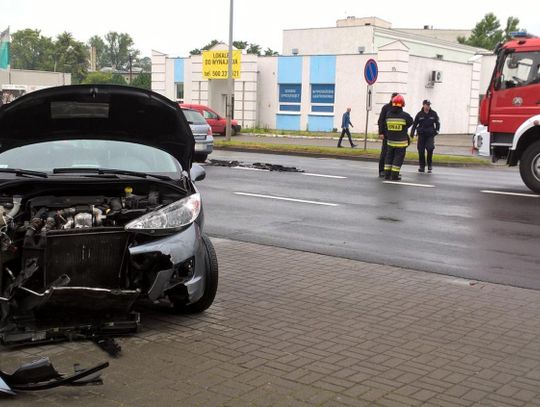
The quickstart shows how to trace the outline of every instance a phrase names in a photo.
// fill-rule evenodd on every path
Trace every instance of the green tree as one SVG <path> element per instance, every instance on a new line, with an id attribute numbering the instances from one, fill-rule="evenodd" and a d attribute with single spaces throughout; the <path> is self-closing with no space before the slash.
<path id="1" fill-rule="evenodd" d="M 70 32 L 65 32 L 58 35 L 56 40 L 53 45 L 52 53 L 53 67 L 52 71 L 59 72 L 68 72 L 72 74 L 72 83 L 78 83 L 85 77 L 88 70 L 88 62 L 89 56 L 88 49 L 84 43 L 75 40 Z"/>
<path id="2" fill-rule="evenodd" d="M 267 56 L 276 56 L 280 54 L 276 51 L 275 51 L 268 47 L 264 52 L 264 55 Z"/>
<path id="3" fill-rule="evenodd" d="M 243 49 L 247 48 L 248 44 L 248 42 L 246 41 L 233 41 L 233 46 L 238 49 Z"/>
<path id="4" fill-rule="evenodd" d="M 505 29 L 501 29 L 501 24 L 497 17 L 492 13 L 487 13 L 481 21 L 476 24 L 469 38 L 462 37 L 458 37 L 458 42 L 464 44 L 491 50 L 495 48 L 497 44 L 510 37 L 510 33 L 517 30 L 519 19 L 511 16 L 507 19 L 507 23 Z"/>
<path id="5" fill-rule="evenodd" d="M 124 78 L 120 75 L 107 72 L 101 72 L 98 71 L 94 72 L 89 72 L 86 76 L 82 81 L 83 84 L 111 84 L 128 85 Z"/>
<path id="6" fill-rule="evenodd" d="M 16 69 L 39 70 L 52 70 L 52 61 L 51 54 L 54 47 L 51 38 L 42 36 L 40 30 L 24 29 L 13 33 L 11 45 L 11 67 Z"/>
<path id="7" fill-rule="evenodd" d="M 142 68 L 143 72 L 151 72 L 151 65 L 152 65 L 150 57 L 145 57 L 138 59 L 134 65 L 139 67 Z"/>
<path id="8" fill-rule="evenodd" d="M 104 40 L 98 35 L 94 35 L 89 39 L 88 44 L 90 49 L 94 48 L 96 56 L 96 71 L 103 67 L 110 66 L 110 60 Z"/>
<path id="9" fill-rule="evenodd" d="M 144 73 L 140 73 L 134 80 L 133 79 L 132 86 L 141 88 L 146 89 L 151 89 L 151 74 L 148 72 L 142 72 Z"/>
<path id="10" fill-rule="evenodd" d="M 261 46 L 257 44 L 251 43 L 247 49 L 246 52 L 249 54 L 261 55 Z"/>
<path id="11" fill-rule="evenodd" d="M 202 53 L 202 51 L 211 49 L 213 47 L 220 42 L 216 39 L 214 39 L 200 49 L 195 49 L 190 51 L 190 55 L 201 55 Z"/>
<path id="12" fill-rule="evenodd" d="M 108 58 L 107 62 L 110 62 L 110 66 L 115 69 L 126 68 L 129 63 L 130 54 L 133 59 L 137 58 L 140 52 L 134 48 L 134 42 L 131 36 L 126 33 L 110 32 L 105 35 L 105 47 Z"/>

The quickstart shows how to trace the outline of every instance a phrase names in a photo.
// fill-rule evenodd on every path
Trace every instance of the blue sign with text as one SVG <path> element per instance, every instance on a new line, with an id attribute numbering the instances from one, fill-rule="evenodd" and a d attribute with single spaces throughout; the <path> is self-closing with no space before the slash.
<path id="1" fill-rule="evenodd" d="M 286 103 L 301 103 L 301 84 L 281 84 L 279 90 L 279 102 L 281 103 L 285 102 Z"/>
<path id="2" fill-rule="evenodd" d="M 335 97 L 335 84 L 312 84 L 311 91 L 311 103 L 327 103 L 331 104 L 334 103 Z"/>
<path id="3" fill-rule="evenodd" d="M 376 61 L 373 59 L 369 59 L 366 63 L 364 69 L 364 75 L 365 79 L 368 84 L 368 85 L 372 85 L 376 82 L 378 75 L 378 67 Z"/>

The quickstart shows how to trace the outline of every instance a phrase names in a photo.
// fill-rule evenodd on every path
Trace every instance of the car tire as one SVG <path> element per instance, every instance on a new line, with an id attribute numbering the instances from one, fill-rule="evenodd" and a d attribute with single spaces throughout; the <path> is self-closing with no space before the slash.
<path id="1" fill-rule="evenodd" d="M 213 245 L 209 238 L 204 233 L 202 236 L 202 240 L 206 256 L 205 257 L 205 273 L 206 271 L 204 292 L 201 298 L 195 302 L 187 305 L 183 303 L 173 303 L 174 309 L 176 312 L 193 314 L 203 312 L 211 306 L 214 300 L 217 291 L 218 283 L 218 265 L 217 256 Z"/>
<path id="2" fill-rule="evenodd" d="M 525 151 L 521 157 L 520 162 L 520 174 L 522 179 L 528 188 L 537 193 L 540 193 L 540 141 L 537 141 L 529 146 Z"/>
<path id="3" fill-rule="evenodd" d="M 205 162 L 208 156 L 208 154 L 194 154 L 194 161 L 197 162 Z"/>

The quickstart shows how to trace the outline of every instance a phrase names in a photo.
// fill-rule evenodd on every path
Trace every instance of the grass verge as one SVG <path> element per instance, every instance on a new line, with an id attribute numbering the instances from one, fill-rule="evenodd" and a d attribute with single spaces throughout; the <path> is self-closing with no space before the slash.
<path id="1" fill-rule="evenodd" d="M 262 128 L 243 128 L 240 133 L 251 134 L 259 134 L 282 135 L 301 136 L 317 138 L 318 137 L 339 137 L 341 133 L 341 130 L 332 132 L 323 132 L 305 131 L 283 130 L 272 129 Z M 351 133 L 353 138 L 364 139 L 364 133 L 355 133 Z M 369 140 L 378 139 L 378 135 L 373 133 L 368 133 L 367 138 Z"/>
<path id="2" fill-rule="evenodd" d="M 351 149 L 347 148 L 326 147 L 303 145 L 277 144 L 257 142 L 247 142 L 218 140 L 214 140 L 214 146 L 216 149 L 245 150 L 249 150 L 265 152 L 287 153 L 317 156 L 328 156 L 358 158 L 379 160 L 380 150 L 376 149 L 370 149 L 364 150 L 360 148 Z M 434 154 L 433 159 L 433 163 L 439 163 L 459 165 L 490 165 L 489 161 L 485 159 L 476 157 L 459 156 Z M 418 161 L 418 153 L 413 151 L 407 151 L 405 161 Z"/>

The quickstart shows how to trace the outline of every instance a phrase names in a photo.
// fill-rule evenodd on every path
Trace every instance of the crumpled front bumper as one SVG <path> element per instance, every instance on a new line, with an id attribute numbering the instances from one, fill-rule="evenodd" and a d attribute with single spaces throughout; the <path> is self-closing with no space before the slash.
<path id="1" fill-rule="evenodd" d="M 125 335 L 138 331 L 140 320 L 139 314 L 132 311 L 134 303 L 141 298 L 147 298 L 154 302 L 166 300 L 173 296 L 187 305 L 197 301 L 204 294 L 205 280 L 205 256 L 199 224 L 193 223 L 185 229 L 172 235 L 127 248 L 130 258 L 150 256 L 167 260 L 158 263 L 165 266 L 153 274 L 148 290 L 142 291 L 137 288 L 109 288 L 69 285 L 73 283 L 68 275 L 63 275 L 50 284 L 45 290 L 29 290 L 33 277 L 39 277 L 38 267 L 30 268 L 24 278 L 16 279 L 8 291 L 10 295 L 0 299 L 0 341 L 5 345 L 16 345 L 88 338 L 99 336 L 112 336 Z M 80 276 L 75 276 L 74 281 L 80 280 Z"/>

